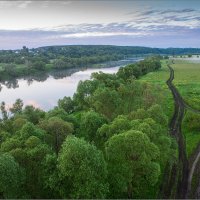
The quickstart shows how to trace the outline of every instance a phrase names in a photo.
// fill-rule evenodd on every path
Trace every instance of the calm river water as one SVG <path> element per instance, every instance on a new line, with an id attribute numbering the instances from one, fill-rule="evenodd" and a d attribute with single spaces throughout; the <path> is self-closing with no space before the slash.
<path id="1" fill-rule="evenodd" d="M 8 109 L 15 101 L 18 98 L 22 99 L 25 105 L 32 105 L 36 107 L 40 108 L 46 111 L 52 108 L 57 105 L 57 101 L 65 96 L 70 96 L 72 97 L 76 90 L 78 84 L 80 80 L 85 80 L 90 79 L 90 77 L 93 72 L 97 72 L 101 71 L 105 73 L 109 73 L 111 74 L 117 72 L 120 66 L 123 66 L 129 63 L 133 63 L 142 59 L 140 58 L 133 58 L 135 59 L 126 60 L 118 62 L 115 62 L 114 67 L 109 67 L 90 69 L 91 68 L 83 69 L 74 69 L 54 71 L 48 74 L 42 75 L 38 75 L 34 77 L 27 77 L 23 79 L 18 79 L 1 83 L 0 102 L 4 101 Z"/>

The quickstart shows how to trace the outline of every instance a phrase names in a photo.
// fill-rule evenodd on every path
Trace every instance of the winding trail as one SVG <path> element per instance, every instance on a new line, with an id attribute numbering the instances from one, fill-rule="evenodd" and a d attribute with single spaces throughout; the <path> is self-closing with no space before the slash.
<path id="1" fill-rule="evenodd" d="M 176 198 L 185 198 L 187 194 L 188 183 L 189 167 L 188 161 L 187 158 L 185 143 L 181 129 L 181 127 L 185 111 L 185 105 L 183 100 L 181 96 L 176 88 L 173 84 L 172 82 L 174 79 L 174 71 L 170 65 L 168 65 L 168 67 L 170 71 L 170 76 L 166 83 L 171 91 L 174 99 L 174 106 L 175 108 L 173 116 L 170 123 L 170 131 L 172 136 L 176 138 L 178 144 L 179 154 L 179 161 L 178 166 L 180 170 L 179 170 L 177 187 L 177 191 Z M 177 177 L 172 177 L 175 178 Z"/>
<path id="2" fill-rule="evenodd" d="M 195 113 L 200 114 L 200 111 L 193 108 L 184 101 L 176 87 L 172 83 L 174 79 L 174 71 L 172 67 L 168 64 L 168 67 L 170 71 L 170 76 L 168 80 L 166 82 L 168 86 L 172 93 L 174 100 L 174 113 L 169 125 L 171 135 L 176 138 L 178 145 L 179 155 L 179 159 L 178 166 L 173 166 L 174 169 L 171 172 L 170 180 L 169 181 L 172 185 L 169 184 L 168 187 L 170 187 L 169 191 L 169 195 L 171 195 L 173 184 L 175 184 L 176 180 L 176 176 L 178 176 L 177 190 L 176 197 L 176 198 L 180 198 L 183 199 L 188 198 L 191 188 L 191 184 L 194 172 L 197 164 L 200 158 L 200 150 L 197 149 L 198 151 L 195 156 L 192 163 L 190 169 L 189 166 L 189 162 L 187 158 L 185 141 L 181 130 L 181 127 L 185 112 L 186 109 L 190 110 L 190 111 Z M 200 189 L 200 183 L 197 189 L 196 194 Z M 177 173 L 177 169 L 179 169 L 178 171 Z"/>

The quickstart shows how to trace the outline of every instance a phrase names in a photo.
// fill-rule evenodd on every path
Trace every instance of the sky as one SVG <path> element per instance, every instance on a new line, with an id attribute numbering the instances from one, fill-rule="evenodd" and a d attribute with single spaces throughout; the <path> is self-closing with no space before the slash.
<path id="1" fill-rule="evenodd" d="M 36 1 L 0 1 L 0 49 L 18 49 L 24 46 L 31 48 L 54 45 L 88 45 L 86 44 L 99 45 L 142 46 L 165 48 L 170 47 L 189 47 L 200 48 L 200 0 L 107 0 L 85 0 L 47 1 Z"/>

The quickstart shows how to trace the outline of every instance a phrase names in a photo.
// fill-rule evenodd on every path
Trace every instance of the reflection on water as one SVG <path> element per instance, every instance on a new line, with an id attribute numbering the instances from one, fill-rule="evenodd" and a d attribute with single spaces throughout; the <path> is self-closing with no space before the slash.
<path id="1" fill-rule="evenodd" d="M 104 63 L 104 68 L 94 68 L 92 69 L 80 68 L 60 70 L 54 70 L 48 73 L 42 73 L 32 76 L 28 76 L 21 79 L 14 79 L 2 82 L 1 83 L 0 102 L 5 101 L 8 106 L 12 105 L 15 101 L 18 98 L 22 99 L 25 105 L 32 105 L 41 108 L 45 110 L 49 110 L 57 104 L 58 99 L 62 98 L 65 96 L 72 96 L 76 90 L 79 80 L 85 80 L 90 79 L 90 77 L 93 72 L 97 72 L 101 71 L 105 73 L 116 73 L 120 66 L 135 62 L 142 59 L 140 58 L 108 63 L 106 69 Z"/>
<path id="2" fill-rule="evenodd" d="M 74 73 L 81 70 L 80 68 L 75 68 L 77 69 L 71 69 L 57 70 L 53 70 L 47 73 L 48 72 L 43 72 L 29 76 L 26 76 L 20 79 L 13 78 L 9 80 L 2 81 L 0 82 L 1 90 L 3 85 L 7 87 L 8 88 L 12 88 L 14 89 L 19 87 L 18 81 L 19 83 L 22 79 L 23 80 L 27 81 L 27 85 L 29 86 L 35 81 L 39 82 L 43 82 L 47 80 L 50 76 L 54 78 L 55 79 L 60 79 L 69 76 Z"/>

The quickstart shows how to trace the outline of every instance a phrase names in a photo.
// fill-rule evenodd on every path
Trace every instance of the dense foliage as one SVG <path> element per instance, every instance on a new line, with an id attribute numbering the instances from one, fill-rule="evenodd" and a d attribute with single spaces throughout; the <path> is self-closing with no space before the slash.
<path id="1" fill-rule="evenodd" d="M 159 57 L 152 57 L 138 63 L 121 68 L 117 74 L 94 73 L 91 80 L 81 81 L 73 98 L 65 97 L 58 102 L 58 106 L 48 112 L 29 106 L 23 107 L 23 102 L 18 99 L 9 112 L 4 102 L 1 104 L 2 118 L 0 125 L 0 198 L 115 198 L 157 198 L 163 178 L 165 166 L 176 162 L 177 154 L 175 141 L 169 136 L 167 127 L 168 119 L 162 108 L 164 94 L 162 88 L 137 80 L 137 78 L 151 71 L 159 70 L 160 66 Z"/>

